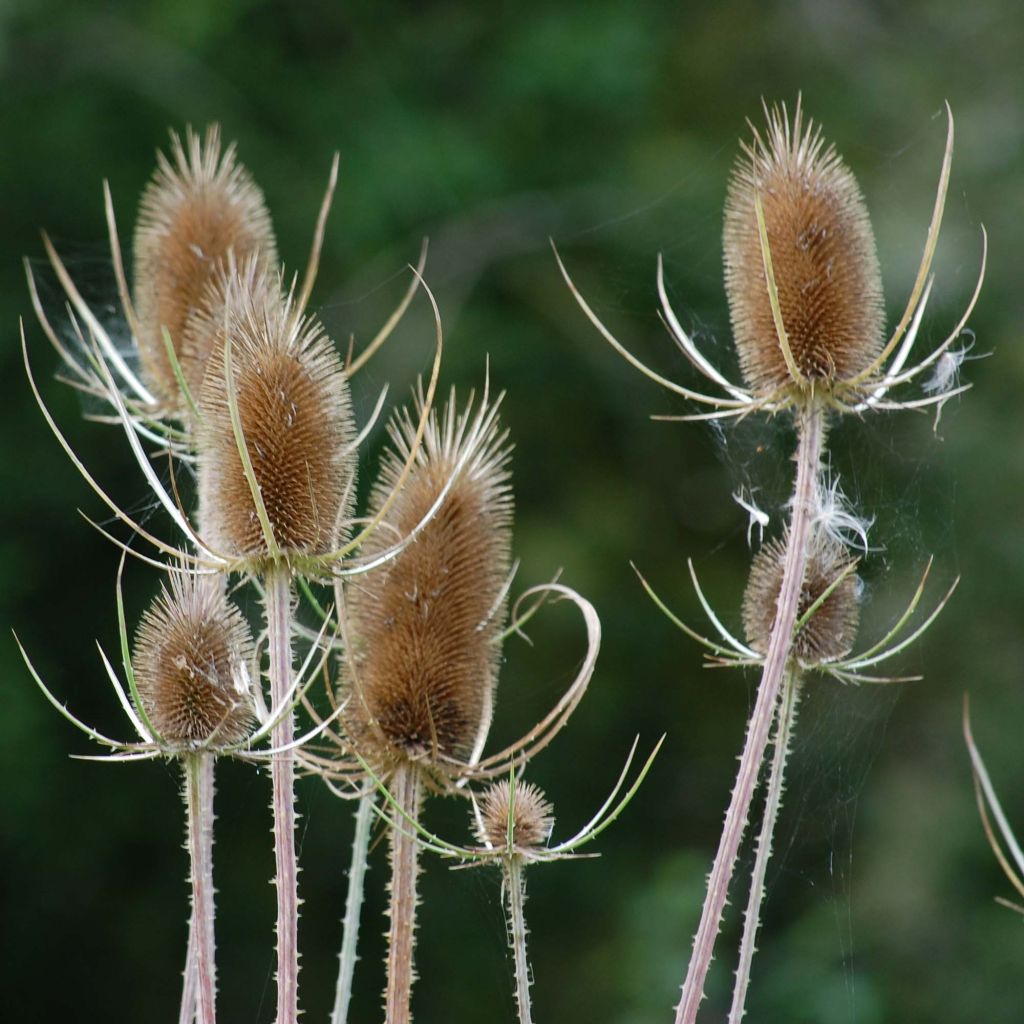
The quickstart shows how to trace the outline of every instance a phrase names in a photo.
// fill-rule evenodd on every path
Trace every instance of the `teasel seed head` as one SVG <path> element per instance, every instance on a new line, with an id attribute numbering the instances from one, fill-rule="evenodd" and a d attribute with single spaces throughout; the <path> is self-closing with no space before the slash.
<path id="1" fill-rule="evenodd" d="M 218 582 L 175 573 L 144 614 L 138 627 L 132 664 L 138 691 L 144 710 L 163 743 L 172 748 L 188 749 L 206 745 L 218 750 L 240 742 L 249 734 L 255 720 L 248 667 L 253 655 L 253 644 L 248 625 L 239 610 L 230 604 Z"/>
<path id="2" fill-rule="evenodd" d="M 725 278 L 731 321 L 744 379 L 755 396 L 767 398 L 800 386 L 782 349 L 770 301 L 755 200 L 760 198 L 782 319 L 795 366 L 804 384 L 825 392 L 867 369 L 882 349 L 884 324 L 883 294 L 874 237 L 864 199 L 855 178 L 831 145 L 826 147 L 819 128 L 803 118 L 799 99 L 791 124 L 785 106 L 768 109 L 765 138 L 754 128 L 753 142 L 742 144 L 743 154 L 733 170 L 726 200 L 723 239 Z"/>
<path id="3" fill-rule="evenodd" d="M 163 328 L 168 330 L 187 384 L 194 395 L 201 385 L 209 350 L 195 331 L 186 342 L 185 329 L 191 313 L 202 306 L 207 285 L 231 252 L 239 264 L 257 251 L 268 267 L 276 262 L 276 245 L 270 218 L 261 190 L 254 184 L 248 171 L 237 162 L 233 143 L 222 151 L 219 125 L 211 125 L 202 139 L 188 127 L 184 142 L 172 131 L 170 158 L 159 152 L 157 169 L 142 196 L 134 239 L 134 305 L 138 320 L 138 344 L 142 371 L 147 383 L 170 412 L 179 413 L 184 409 L 183 398 L 164 345 Z"/>
<path id="4" fill-rule="evenodd" d="M 478 801 L 479 814 L 473 826 L 477 839 L 485 846 L 503 849 L 509 845 L 509 825 L 511 812 L 511 841 L 514 849 L 527 853 L 545 847 L 554 826 L 553 805 L 546 799 L 542 790 L 530 783 L 517 782 L 513 790 L 508 780 L 501 780 L 487 788 Z"/>
<path id="5" fill-rule="evenodd" d="M 859 579 L 853 571 L 853 561 L 844 547 L 820 530 L 813 537 L 807 560 L 804 580 L 798 603 L 797 622 L 835 584 L 833 589 L 796 633 L 793 642 L 793 657 L 801 667 L 810 668 L 842 659 L 850 653 L 853 647 L 859 622 Z M 743 601 L 743 619 L 748 645 L 763 655 L 767 650 L 775 619 L 778 599 L 782 584 L 787 543 L 785 538 L 766 543 L 755 555 Z"/>
<path id="6" fill-rule="evenodd" d="M 197 437 L 201 533 L 207 545 L 248 571 L 260 571 L 270 561 L 282 559 L 296 565 L 325 556 L 335 550 L 350 520 L 356 467 L 355 430 L 346 375 L 336 348 L 315 317 L 302 318 L 289 295 L 283 294 L 279 272 L 268 269 L 256 254 L 229 276 L 209 364 L 197 399 L 202 418 Z M 259 495 L 259 508 L 242 460 L 232 418 L 233 403 Z M 230 353 L 230 387 L 226 356 Z"/>
<path id="7" fill-rule="evenodd" d="M 442 503 L 408 546 L 378 570 L 355 579 L 348 592 L 346 613 L 352 651 L 345 665 L 346 723 L 355 746 L 385 769 L 399 759 L 465 762 L 476 757 L 489 725 L 498 666 L 510 556 L 512 501 L 509 480 L 507 433 L 500 430 L 495 407 L 484 404 L 473 416 L 471 404 L 459 416 L 453 392 L 440 421 L 432 412 L 412 469 L 390 511 L 362 550 L 372 556 L 416 530 L 447 487 Z M 406 410 L 388 425 L 393 446 L 384 456 L 381 472 L 371 496 L 371 507 L 379 510 L 397 484 L 415 439 L 415 424 Z"/>

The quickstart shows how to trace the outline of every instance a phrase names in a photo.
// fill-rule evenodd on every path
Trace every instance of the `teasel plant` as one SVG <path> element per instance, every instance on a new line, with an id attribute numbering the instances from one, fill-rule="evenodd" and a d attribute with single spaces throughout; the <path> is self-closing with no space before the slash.
<path id="1" fill-rule="evenodd" d="M 539 753 L 564 726 L 588 688 L 600 644 L 600 622 L 592 604 L 557 580 L 525 591 L 517 603 L 511 627 L 505 628 L 505 608 L 514 570 L 510 559 L 512 503 L 509 474 L 510 445 L 497 415 L 501 398 L 492 400 L 486 383 L 478 405 L 471 396 L 460 412 L 454 390 L 440 415 L 432 411 L 420 445 L 416 425 L 426 409 L 426 396 L 418 392 L 413 409 L 402 410 L 389 424 L 390 445 L 370 498 L 381 525 L 362 549 L 367 558 L 404 536 L 433 509 L 413 543 L 372 573 L 337 581 L 336 591 L 343 655 L 337 701 L 341 727 L 326 750 L 303 749 L 302 762 L 323 776 L 337 795 L 361 801 L 333 1021 L 346 1022 L 355 958 L 360 892 L 372 813 L 385 816 L 391 864 L 385 1014 L 387 1024 L 410 1022 L 422 836 L 418 836 L 424 797 L 429 793 L 469 796 L 471 784 L 504 777 Z M 497 754 L 483 756 L 493 713 L 501 644 L 510 630 L 519 629 L 547 596 L 572 600 L 584 618 L 588 648 L 575 678 L 555 706 L 523 736 Z M 375 804 L 378 785 L 387 798 Z M 388 500 L 401 487 L 397 501 Z"/>
<path id="2" fill-rule="evenodd" d="M 985 836 L 1001 870 L 1019 897 L 1024 898 L 1024 852 L 1006 816 L 980 751 L 974 738 L 970 717 L 969 699 L 965 693 L 963 713 L 963 733 L 971 764 L 977 805 Z M 1024 904 L 997 897 L 996 902 L 1024 915 Z"/>
<path id="3" fill-rule="evenodd" d="M 669 303 L 661 258 L 656 269 L 661 319 L 684 357 L 719 393 L 709 393 L 676 383 L 653 371 L 617 340 L 576 288 L 556 250 L 559 267 L 575 301 L 608 343 L 634 367 L 674 394 L 705 408 L 687 415 L 653 417 L 662 420 L 737 420 L 755 413 L 786 414 L 796 430 L 795 477 L 784 538 L 764 558 L 775 566 L 778 589 L 757 632 L 746 644 L 731 639 L 702 595 L 701 600 L 723 643 L 714 656 L 760 667 L 761 679 L 719 845 L 707 882 L 706 896 L 675 1017 L 676 1024 L 695 1022 L 741 843 L 774 724 L 776 757 L 768 772 L 777 805 L 798 690 L 792 681 L 800 670 L 800 642 L 824 608 L 801 608 L 813 561 L 823 550 L 822 531 L 843 543 L 867 532 L 863 520 L 837 501 L 838 490 L 829 486 L 825 461 L 827 428 L 834 417 L 888 410 L 941 408 L 948 400 L 970 388 L 946 369 L 962 362 L 966 349 L 955 347 L 980 294 L 988 248 L 984 228 L 979 278 L 965 310 L 948 337 L 915 362 L 910 358 L 934 281 L 931 271 L 949 184 L 954 140 L 953 118 L 948 106 L 946 144 L 923 254 L 907 304 L 891 335 L 886 340 L 881 276 L 867 206 L 851 171 L 813 123 L 805 120 L 799 98 L 792 119 L 784 106 L 765 107 L 766 129 L 752 128 L 729 182 L 723 229 L 725 284 L 743 383 L 731 381 L 694 344 Z M 763 862 L 755 871 L 730 1023 L 742 1017 L 763 881 Z M 849 660 L 837 646 L 823 663 L 844 681 L 859 682 L 859 670 L 907 646 L 909 638 Z M 841 552 L 830 557 L 831 599 L 835 601 L 854 568 Z M 758 858 L 767 859 L 774 814 L 770 793 Z M 754 583 L 747 602 L 766 602 L 766 586 Z M 921 396 L 905 394 L 916 381 L 924 384 Z"/>
<path id="4" fill-rule="evenodd" d="M 179 1022 L 213 1024 L 216 1018 L 213 861 L 214 765 L 216 758 L 229 756 L 260 764 L 283 752 L 260 746 L 271 737 L 279 720 L 290 714 L 321 666 L 314 665 L 314 648 L 283 702 L 267 711 L 258 690 L 259 658 L 247 621 L 221 587 L 210 587 L 208 578 L 174 570 L 140 620 L 131 650 L 121 586 L 124 556 L 117 576 L 116 599 L 123 683 L 103 648 L 97 644 L 102 664 L 118 700 L 139 739 L 119 742 L 81 721 L 47 688 L 18 640 L 27 668 L 46 699 L 65 719 L 108 752 L 101 755 L 72 755 L 84 760 L 120 763 L 161 759 L 178 761 L 182 766 L 192 902 L 187 955 Z M 297 742 L 318 736 L 320 727 Z"/>
<path id="5" fill-rule="evenodd" d="M 174 163 L 163 159 L 144 198 L 136 238 L 135 302 L 129 293 L 108 189 L 105 197 L 115 275 L 134 351 L 126 358 L 82 296 L 49 240 L 43 237 L 51 265 L 68 299 L 68 329 L 59 331 L 46 314 L 30 268 L 29 285 L 37 318 L 61 357 L 70 384 L 110 407 L 109 419 L 120 424 L 151 492 L 179 530 L 179 542 L 165 541 L 122 510 L 79 459 L 46 406 L 33 376 L 22 326 L 23 357 L 30 385 L 47 423 L 79 471 L 117 518 L 156 551 L 153 558 L 92 523 L 122 550 L 162 570 L 197 575 L 210 588 L 223 590 L 230 575 L 257 581 L 265 606 L 270 707 L 288 709 L 275 717 L 270 733 L 278 905 L 278 1024 L 297 1020 L 297 872 L 294 842 L 294 768 L 292 582 L 299 575 L 327 578 L 370 571 L 410 543 L 416 531 L 367 559 L 356 553 L 387 511 L 353 529 L 356 452 L 380 413 L 387 390 L 382 391 L 368 424 L 357 434 L 348 397 L 348 380 L 385 341 L 422 281 L 419 272 L 398 309 L 359 356 L 344 361 L 315 317 L 305 313 L 315 277 L 338 167 L 335 159 L 303 281 L 286 288 L 260 192 L 234 160 L 232 147 L 220 155 L 218 133 L 211 129 L 203 146 L 190 132 L 185 147 L 173 139 Z M 436 304 L 427 289 L 437 324 L 433 365 L 414 447 L 422 436 L 440 368 L 442 334 Z M 190 513 L 181 501 L 174 466 L 183 465 L 195 476 L 200 508 Z M 165 484 L 153 461 L 168 455 L 171 481 Z M 190 949 L 199 943 L 191 927 Z"/>

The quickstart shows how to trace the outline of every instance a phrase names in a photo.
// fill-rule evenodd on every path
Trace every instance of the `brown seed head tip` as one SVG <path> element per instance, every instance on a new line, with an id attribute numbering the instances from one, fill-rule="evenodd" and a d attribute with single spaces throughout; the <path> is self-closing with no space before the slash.
<path id="1" fill-rule="evenodd" d="M 826 535 L 819 533 L 814 537 L 808 556 L 804 581 L 798 604 L 798 621 L 843 573 L 847 573 L 795 635 L 792 655 L 802 667 L 812 667 L 842 659 L 852 651 L 859 622 L 858 577 L 850 570 L 852 561 L 844 547 Z M 775 618 L 785 563 L 786 539 L 769 541 L 758 552 L 753 561 L 743 603 L 743 621 L 748 644 L 759 653 L 766 653 Z"/>
<path id="2" fill-rule="evenodd" d="M 255 256 L 228 278 L 222 311 L 212 319 L 214 346 L 197 402 L 203 416 L 197 434 L 200 511 L 203 539 L 218 553 L 258 569 L 268 558 L 280 556 L 294 561 L 326 555 L 338 547 L 351 519 L 356 462 L 354 424 L 346 375 L 334 345 L 314 317 L 302 319 L 289 296 L 282 294 L 279 272 L 270 270 Z M 277 550 L 271 550 L 241 458 L 232 419 L 231 404 L 236 404 L 241 433 Z M 230 391 L 225 350 L 230 351 Z"/>
<path id="3" fill-rule="evenodd" d="M 366 555 L 378 554 L 420 529 L 414 540 L 376 571 L 355 578 L 349 592 L 347 614 L 355 652 L 345 664 L 349 732 L 355 743 L 388 759 L 466 760 L 476 754 L 489 725 L 500 651 L 510 553 L 512 502 L 509 480 L 507 433 L 501 432 L 494 405 L 457 413 L 454 392 L 439 422 L 433 412 L 409 473 L 401 484 L 404 465 L 414 446 L 416 425 L 406 409 L 390 423 L 391 445 L 371 497 L 372 508 L 381 510 L 396 487 L 402 486 L 382 523 L 362 549 Z M 425 523 L 441 495 L 444 499 Z"/>
<path id="4" fill-rule="evenodd" d="M 161 329 L 167 327 L 192 394 L 199 390 L 206 358 L 194 350 L 183 359 L 181 349 L 190 312 L 202 306 L 205 287 L 231 251 L 239 263 L 258 251 L 269 267 L 277 260 L 274 233 L 262 193 L 243 166 L 237 163 L 233 144 L 222 151 L 219 126 L 209 126 L 203 140 L 188 127 L 184 142 L 172 131 L 170 158 L 159 152 L 157 169 L 142 195 L 134 240 L 134 303 L 139 322 L 137 339 L 144 376 L 158 398 L 176 413 L 183 409 L 182 397 L 166 351 Z"/>
<path id="5" fill-rule="evenodd" d="M 478 801 L 479 814 L 474 821 L 474 832 L 482 845 L 501 849 L 509 846 L 509 828 L 511 816 L 511 839 L 513 848 L 529 851 L 543 848 L 547 843 L 554 825 L 553 807 L 539 788 L 530 783 L 517 782 L 514 791 L 507 779 L 489 786 Z"/>
<path id="6" fill-rule="evenodd" d="M 248 667 L 254 651 L 248 625 L 238 609 L 230 605 L 221 588 L 209 580 L 173 574 L 169 590 L 164 586 L 142 617 L 137 633 L 132 667 L 143 708 L 164 743 L 183 748 L 206 744 L 221 749 L 246 738 L 254 722 Z"/>
<path id="7" fill-rule="evenodd" d="M 753 141 L 742 145 L 743 152 L 732 173 L 725 206 L 723 239 L 725 278 L 731 321 L 744 379 L 756 396 L 767 397 L 794 385 L 779 339 L 769 298 L 754 197 L 760 196 L 782 319 L 795 365 L 802 377 L 819 387 L 852 379 L 869 367 L 882 348 L 884 324 L 883 293 L 874 238 L 864 200 L 855 178 L 831 145 L 826 147 L 819 128 L 803 118 L 799 100 L 791 124 L 784 105 L 768 111 L 765 137 L 753 127 Z"/>

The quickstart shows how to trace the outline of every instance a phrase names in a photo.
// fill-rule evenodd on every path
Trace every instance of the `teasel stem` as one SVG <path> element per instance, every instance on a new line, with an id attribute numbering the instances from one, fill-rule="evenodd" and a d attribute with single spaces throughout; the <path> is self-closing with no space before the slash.
<path id="1" fill-rule="evenodd" d="M 186 980 L 181 1013 L 189 1021 L 193 1020 L 186 1007 L 186 1002 L 190 1003 L 198 1024 L 215 1024 L 215 987 L 214 893 L 212 868 L 213 828 L 214 757 L 209 752 L 201 751 L 186 755 L 184 762 L 188 839 L 191 863 L 192 909 L 190 928 L 189 953 L 190 964 L 186 964 Z M 189 985 L 189 974 L 195 979 L 195 988 Z M 194 972 L 190 966 L 193 961 L 195 965 Z"/>
<path id="2" fill-rule="evenodd" d="M 272 759 L 272 775 L 277 903 L 277 971 L 278 1003 L 277 1024 L 297 1024 L 298 1009 L 297 1002 L 298 970 L 297 929 L 298 915 L 296 851 L 295 847 L 294 754 L 289 748 L 294 738 L 294 720 L 292 711 L 282 714 L 272 731 L 271 745 L 277 752 Z M 268 569 L 265 578 L 265 608 L 269 648 L 269 673 L 272 713 L 283 706 L 290 688 L 292 671 L 291 622 L 291 586 L 290 571 L 284 562 L 274 561 Z"/>
<path id="3" fill-rule="evenodd" d="M 183 975 L 182 999 L 179 1014 L 179 1024 L 194 1024 L 196 1013 L 196 973 L 195 969 L 196 955 L 196 931 L 194 911 L 190 910 L 186 951 L 186 957 Z"/>
<path id="4" fill-rule="evenodd" d="M 524 913 L 526 897 L 524 864 L 521 856 L 513 853 L 503 861 L 508 907 L 509 940 L 515 964 L 516 996 L 520 1024 L 532 1024 L 532 1012 L 529 989 L 532 981 L 527 957 L 527 930 Z"/>
<path id="5" fill-rule="evenodd" d="M 811 531 L 816 483 L 825 436 L 825 410 L 811 398 L 797 413 L 797 467 L 786 558 L 774 625 L 769 641 L 754 710 L 748 724 L 746 740 L 718 848 L 707 883 L 706 896 L 674 1024 L 694 1024 L 704 993 L 704 986 L 738 854 L 776 709 L 783 675 L 790 656 Z"/>
<path id="6" fill-rule="evenodd" d="M 415 975 L 413 963 L 415 939 L 416 911 L 418 903 L 417 882 L 419 870 L 419 842 L 406 823 L 406 819 L 419 820 L 423 794 L 422 776 L 416 764 L 402 761 L 390 780 L 389 787 L 397 808 L 395 821 L 390 830 L 390 848 L 391 868 L 387 969 L 385 997 L 385 1024 L 411 1024 L 411 992 Z"/>
<path id="7" fill-rule="evenodd" d="M 347 1024 L 354 972 L 357 956 L 357 948 L 371 828 L 374 815 L 375 793 L 371 791 L 360 799 L 357 807 L 347 894 L 334 1007 L 330 1024 Z"/>
<path id="8" fill-rule="evenodd" d="M 745 1012 L 745 1002 L 760 921 L 760 909 L 764 899 L 764 887 L 767 865 L 772 853 L 772 842 L 784 788 L 784 776 L 801 693 L 802 678 L 792 666 L 784 675 L 773 743 L 773 751 L 761 828 L 758 838 L 736 974 L 733 997 L 728 1024 L 740 1024 Z"/>

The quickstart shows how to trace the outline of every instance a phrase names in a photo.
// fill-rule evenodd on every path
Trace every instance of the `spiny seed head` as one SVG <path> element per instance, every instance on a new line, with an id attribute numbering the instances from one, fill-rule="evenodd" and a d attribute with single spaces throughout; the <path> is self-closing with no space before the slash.
<path id="1" fill-rule="evenodd" d="M 509 846 L 509 825 L 511 813 L 511 841 L 514 848 L 527 851 L 545 847 L 554 826 L 553 806 L 545 797 L 542 790 L 530 783 L 517 782 L 513 791 L 508 780 L 502 780 L 486 788 L 478 803 L 479 815 L 474 824 L 474 831 L 482 845 L 501 849 Z"/>
<path id="2" fill-rule="evenodd" d="M 416 530 L 447 487 L 442 503 L 408 546 L 375 572 L 357 577 L 350 590 L 347 612 L 354 651 L 345 664 L 348 732 L 356 745 L 386 763 L 397 758 L 466 761 L 489 726 L 500 651 L 506 581 L 510 566 L 511 493 L 509 481 L 507 433 L 500 432 L 494 408 L 483 407 L 471 420 L 471 407 L 458 416 L 453 392 L 440 423 L 433 412 L 412 469 L 392 506 L 362 551 L 369 556 L 384 550 Z M 406 409 L 388 426 L 393 443 L 371 496 L 371 506 L 379 511 L 397 485 L 414 442 L 415 424 Z"/>
<path id="3" fill-rule="evenodd" d="M 884 324 L 883 295 L 875 242 L 863 197 L 855 178 L 831 145 L 826 148 L 819 128 L 809 120 L 804 125 L 799 100 L 791 125 L 784 105 L 767 111 L 766 138 L 753 128 L 754 140 L 746 144 L 731 177 L 725 208 L 723 240 L 726 287 L 734 336 L 745 381 L 756 396 L 768 397 L 793 387 L 793 379 L 782 351 L 770 303 L 754 197 L 760 196 L 783 322 L 795 365 L 802 377 L 825 389 L 863 373 L 882 349 Z"/>
<path id="4" fill-rule="evenodd" d="M 249 734 L 254 718 L 248 666 L 254 652 L 249 627 L 239 610 L 229 603 L 218 581 L 175 574 L 143 615 L 136 635 L 133 669 L 142 706 L 164 744 L 176 749 L 208 744 L 220 750 L 244 739 Z"/>
<path id="5" fill-rule="evenodd" d="M 799 598 L 797 615 L 798 621 L 845 571 L 847 573 L 796 634 L 793 643 L 793 656 L 802 667 L 812 667 L 842 659 L 852 651 L 859 622 L 859 579 L 851 569 L 852 561 L 844 547 L 826 534 L 818 532 L 813 538 L 808 555 L 803 584 Z M 766 543 L 754 558 L 743 602 L 743 620 L 748 644 L 757 652 L 765 654 L 776 616 L 788 541 L 786 537 Z"/>
<path id="6" fill-rule="evenodd" d="M 195 335 L 186 347 L 183 334 L 191 312 L 202 306 L 205 287 L 231 252 L 240 264 L 257 251 L 268 267 L 275 263 L 275 238 L 263 195 L 236 157 L 233 143 L 222 152 L 219 125 L 208 127 L 204 141 L 188 127 L 184 142 L 171 132 L 171 159 L 158 152 L 158 166 L 142 197 L 134 241 L 134 303 L 139 322 L 137 339 L 143 375 L 158 397 L 173 413 L 183 411 L 182 396 L 164 345 L 162 327 L 168 330 L 186 380 L 194 395 L 200 387 L 208 354 Z"/>
<path id="7" fill-rule="evenodd" d="M 335 549 L 350 519 L 355 470 L 354 427 L 346 375 L 334 345 L 314 317 L 303 319 L 281 289 L 280 275 L 253 256 L 231 276 L 214 336 L 213 350 L 197 403 L 203 416 L 197 434 L 200 509 L 203 540 L 217 552 L 257 569 L 268 559 L 280 556 L 293 561 L 325 555 Z M 277 551 L 270 549 L 242 463 L 232 422 L 231 403 L 236 404 L 242 434 Z M 229 394 L 225 344 L 229 342 L 231 386 Z"/>

